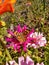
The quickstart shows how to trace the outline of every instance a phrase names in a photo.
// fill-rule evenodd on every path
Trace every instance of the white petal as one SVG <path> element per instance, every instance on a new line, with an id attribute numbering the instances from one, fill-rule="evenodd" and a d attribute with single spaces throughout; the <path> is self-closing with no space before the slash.
<path id="1" fill-rule="evenodd" d="M 30 45 L 34 48 L 36 48 L 38 47 L 34 44 Z"/>
<path id="2" fill-rule="evenodd" d="M 30 37 L 34 36 L 33 35 L 33 34 L 34 33 L 30 34 Z"/>
<path id="3" fill-rule="evenodd" d="M 10 65 L 17 63 L 13 60 L 8 62 L 10 63 Z"/>
<path id="4" fill-rule="evenodd" d="M 44 65 L 43 61 L 40 65 Z"/>
<path id="5" fill-rule="evenodd" d="M 10 65 L 7 63 L 6 61 L 6 65 Z"/>
<path id="6" fill-rule="evenodd" d="M 36 65 L 40 65 L 38 62 Z"/>

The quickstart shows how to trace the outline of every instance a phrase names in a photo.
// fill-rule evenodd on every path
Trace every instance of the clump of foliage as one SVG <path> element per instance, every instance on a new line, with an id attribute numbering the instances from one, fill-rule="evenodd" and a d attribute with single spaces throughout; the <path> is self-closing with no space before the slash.
<path id="1" fill-rule="evenodd" d="M 32 59 L 36 62 L 42 62 L 43 61 L 45 65 L 49 65 L 49 0 L 17 0 L 17 1 L 14 6 L 15 10 L 15 11 L 16 12 L 12 13 L 7 12 L 2 15 L 0 15 L 0 19 L 1 23 L 0 24 L 2 23 L 3 20 L 4 22 L 2 26 L 1 24 L 0 26 L 0 37 L 2 41 L 0 41 L 0 65 L 4 65 L 4 63 L 7 63 L 5 62 L 11 60 L 11 58 L 12 56 L 12 59 L 14 59 L 17 63 L 18 59 L 18 58 L 20 55 L 19 53 L 14 51 L 10 49 L 5 49 L 3 44 L 2 44 L 3 42 L 6 46 L 7 43 L 5 39 L 5 37 L 8 33 L 7 34 L 7 29 L 8 29 L 16 25 L 20 24 L 22 26 L 27 25 L 27 26 L 29 29 L 34 28 L 36 32 L 39 32 L 40 31 L 41 33 L 42 31 L 47 40 L 47 42 L 46 46 L 38 49 L 34 49 L 30 48 L 29 49 L 27 54 L 29 55 L 30 55 Z M 21 53 L 21 55 L 25 56 L 26 54 L 24 51 Z M 5 22 L 6 25 L 4 25 Z M 11 55 L 11 57 L 9 56 Z"/>

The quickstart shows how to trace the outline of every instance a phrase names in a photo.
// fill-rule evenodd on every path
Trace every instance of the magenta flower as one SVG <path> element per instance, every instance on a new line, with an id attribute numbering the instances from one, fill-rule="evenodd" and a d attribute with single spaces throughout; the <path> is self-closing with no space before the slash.
<path id="1" fill-rule="evenodd" d="M 26 57 L 26 61 L 23 56 L 18 58 L 19 64 L 20 65 L 34 65 L 34 61 L 28 56 Z"/>
<path id="2" fill-rule="evenodd" d="M 25 26 L 21 28 L 21 26 L 19 25 L 16 27 L 15 28 L 14 32 L 10 30 L 8 30 L 8 34 L 12 35 L 10 36 L 12 37 L 5 37 L 5 38 L 8 43 L 7 47 L 10 48 L 12 47 L 16 52 L 16 49 L 19 53 L 21 49 L 22 48 L 26 53 L 27 47 L 27 45 L 28 41 L 26 37 L 26 40 L 22 42 L 22 41 L 17 38 L 17 34 L 13 34 L 16 32 L 21 35 L 21 32 L 23 35 L 23 32 L 28 28 L 24 25 Z M 25 40 L 25 37 L 24 38 Z M 23 39 L 22 38 L 22 40 L 23 40 Z"/>
<path id="3" fill-rule="evenodd" d="M 46 39 L 43 35 L 42 33 L 34 32 L 35 33 L 30 33 L 28 37 L 28 39 L 31 41 L 27 44 L 34 48 L 36 48 L 40 47 L 45 46 L 47 41 L 46 40 Z"/>

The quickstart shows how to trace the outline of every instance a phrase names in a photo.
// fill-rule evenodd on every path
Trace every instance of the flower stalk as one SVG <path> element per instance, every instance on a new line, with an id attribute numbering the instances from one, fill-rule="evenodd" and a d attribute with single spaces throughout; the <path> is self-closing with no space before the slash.
<path id="1" fill-rule="evenodd" d="M 6 54 L 11 61 L 12 59 L 12 58 L 8 50 L 7 49 L 5 44 L 2 39 L 0 39 L 2 47 L 3 47 L 6 52 Z"/>

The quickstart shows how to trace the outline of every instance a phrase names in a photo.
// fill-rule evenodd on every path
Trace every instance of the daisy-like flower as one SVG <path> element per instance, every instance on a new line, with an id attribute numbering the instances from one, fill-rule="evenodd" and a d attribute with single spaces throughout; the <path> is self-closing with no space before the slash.
<path id="1" fill-rule="evenodd" d="M 39 32 L 40 33 L 36 32 L 31 32 L 28 37 L 28 39 L 31 41 L 27 44 L 30 45 L 32 47 L 36 48 L 40 47 L 45 46 L 47 41 L 46 40 L 46 39 L 43 35 L 43 34 Z"/>

